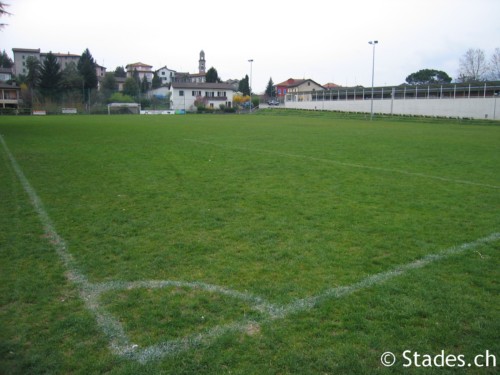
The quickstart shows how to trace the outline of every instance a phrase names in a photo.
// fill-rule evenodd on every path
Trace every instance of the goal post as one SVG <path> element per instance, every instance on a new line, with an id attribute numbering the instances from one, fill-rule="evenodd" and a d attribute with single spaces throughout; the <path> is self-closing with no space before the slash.
<path id="1" fill-rule="evenodd" d="M 122 114 L 139 114 L 141 109 L 141 105 L 138 103 L 109 103 L 107 107 L 108 107 L 108 114 L 109 116 L 112 112 Z"/>

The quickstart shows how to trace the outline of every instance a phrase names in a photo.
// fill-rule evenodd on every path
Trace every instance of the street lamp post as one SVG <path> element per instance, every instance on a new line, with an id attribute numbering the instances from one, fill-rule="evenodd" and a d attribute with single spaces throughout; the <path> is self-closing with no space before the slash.
<path id="1" fill-rule="evenodd" d="M 373 41 L 369 41 L 369 44 L 373 46 L 373 50 L 372 67 L 372 80 L 371 99 L 371 112 L 370 120 L 373 120 L 373 107 L 374 87 L 374 76 L 375 56 L 375 47 L 378 42 L 377 40 Z"/>
<path id="2" fill-rule="evenodd" d="M 249 59 L 248 61 L 250 64 L 250 80 L 249 84 L 250 102 L 249 104 L 250 112 L 252 112 L 252 65 L 254 60 L 253 59 Z"/>

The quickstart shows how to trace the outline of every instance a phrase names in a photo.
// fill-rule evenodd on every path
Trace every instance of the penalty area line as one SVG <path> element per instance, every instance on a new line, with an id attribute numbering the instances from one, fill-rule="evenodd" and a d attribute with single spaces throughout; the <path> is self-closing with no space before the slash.
<path id="1" fill-rule="evenodd" d="M 402 174 L 409 176 L 438 180 L 452 183 L 477 186 L 495 189 L 500 189 L 500 186 L 475 182 L 466 180 L 448 178 L 448 177 L 429 175 L 422 173 L 408 171 L 360 164 L 337 161 L 333 159 L 329 159 L 310 156 L 263 149 L 257 149 L 239 146 L 224 145 L 207 141 L 191 139 L 186 138 L 184 141 L 202 144 L 209 145 L 221 148 L 238 150 L 242 151 L 264 153 L 285 157 L 299 159 L 304 159 L 319 162 L 338 165 L 348 167 L 392 173 Z"/>

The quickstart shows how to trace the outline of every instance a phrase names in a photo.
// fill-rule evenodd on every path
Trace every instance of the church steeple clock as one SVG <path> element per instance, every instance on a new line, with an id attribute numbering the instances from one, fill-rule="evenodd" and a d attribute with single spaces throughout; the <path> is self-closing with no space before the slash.
<path id="1" fill-rule="evenodd" d="M 206 69 L 205 54 L 203 50 L 200 52 L 199 67 L 199 72 L 200 74 L 204 74 Z"/>

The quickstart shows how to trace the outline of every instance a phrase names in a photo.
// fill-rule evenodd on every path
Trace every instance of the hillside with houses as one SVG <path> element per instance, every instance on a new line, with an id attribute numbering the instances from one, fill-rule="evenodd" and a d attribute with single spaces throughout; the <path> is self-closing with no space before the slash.
<path id="1" fill-rule="evenodd" d="M 59 107 L 74 107 L 81 111 L 99 111 L 98 107 L 110 102 L 121 103 L 139 102 L 143 108 L 162 108 L 187 111 L 195 111 L 201 108 L 209 110 L 231 110 L 249 100 L 250 89 L 248 76 L 241 79 L 232 79 L 222 82 L 215 68 L 207 69 L 204 50 L 199 52 L 198 72 L 188 72 L 180 71 L 164 66 L 155 69 L 152 65 L 139 61 L 120 66 L 110 73 L 105 66 L 98 65 L 87 49 L 83 54 L 43 52 L 39 49 L 13 48 L 13 60 L 4 51 L 2 55 L 2 67 L 0 71 L 0 108 L 7 109 Z"/>
<path id="2" fill-rule="evenodd" d="M 0 55 L 0 112 L 6 113 L 137 113 L 142 109 L 152 113 L 158 110 L 167 110 L 181 113 L 192 112 L 232 112 L 256 109 L 262 102 L 264 107 L 281 106 L 298 109 L 345 111 L 393 114 L 484 118 L 497 119 L 497 98 L 500 93 L 500 81 L 471 79 L 451 84 L 452 79 L 443 72 L 425 69 L 408 76 L 404 85 L 366 88 L 362 86 L 343 87 L 333 83 L 322 84 L 310 78 L 289 78 L 274 85 L 271 77 L 265 92 L 259 95 L 252 92 L 251 74 L 239 79 L 235 78 L 222 81 L 215 67 L 208 68 L 205 52 L 200 50 L 198 58 L 198 70 L 194 72 L 179 71 L 166 65 L 158 68 L 142 61 L 131 62 L 112 71 L 96 63 L 88 48 L 81 54 L 43 52 L 39 49 L 13 48 L 13 60 L 3 51 Z"/>

